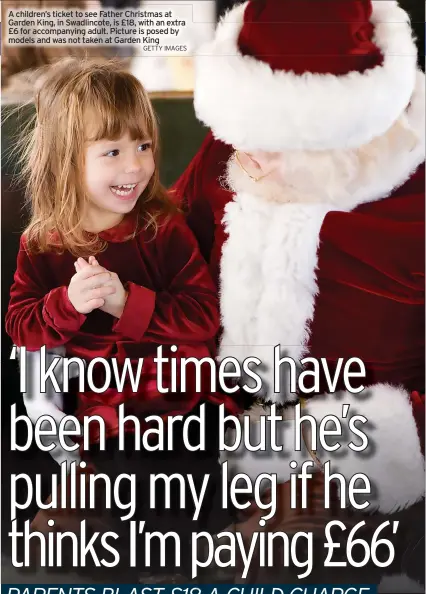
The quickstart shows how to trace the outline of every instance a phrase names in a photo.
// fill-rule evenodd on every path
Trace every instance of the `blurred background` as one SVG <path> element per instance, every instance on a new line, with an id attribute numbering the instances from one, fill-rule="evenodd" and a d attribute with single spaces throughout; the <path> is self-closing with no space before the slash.
<path id="1" fill-rule="evenodd" d="M 184 170 L 197 151 L 207 131 L 196 119 L 193 108 L 193 61 L 191 57 L 161 57 L 143 54 L 137 46 L 84 49 L 80 47 L 13 47 L 5 44 L 7 11 L 12 8 L 42 9 L 52 7 L 52 0 L 1 0 L 2 36 L 2 73 L 1 190 L 2 194 L 1 251 L 2 278 L 1 305 L 3 319 L 7 308 L 15 266 L 20 234 L 24 224 L 23 188 L 19 186 L 19 173 L 14 146 L 17 133 L 34 108 L 31 104 L 10 117 L 11 110 L 32 96 L 36 68 L 68 55 L 95 57 L 103 60 L 117 55 L 126 67 L 141 80 L 150 93 L 159 120 L 162 145 L 161 177 L 164 184 L 169 187 Z M 9 360 L 12 344 L 2 328 L 2 372 L 1 376 L 2 404 L 2 483 L 8 485 L 11 472 L 24 472 L 33 477 L 38 473 L 47 478 L 59 469 L 50 456 L 34 447 L 24 453 L 11 453 L 9 445 L 10 406 L 16 402 L 19 414 L 26 414 L 19 388 L 19 377 L 16 362 Z M 213 35 L 216 23 L 226 10 L 242 0 L 155 0 L 155 5 L 173 6 L 176 12 L 192 4 L 193 19 L 185 31 L 185 42 L 194 50 Z M 419 51 L 419 65 L 424 71 L 425 59 L 425 3 L 421 0 L 400 0 L 400 4 L 410 13 Z M 150 2 L 132 0 L 55 0 L 54 7 L 94 9 L 145 8 Z M 10 544 L 7 534 L 10 528 L 9 507 L 10 488 L 2 492 L 2 551 L 7 556 Z M 32 518 L 37 511 L 34 506 L 22 512 L 19 523 Z M 22 578 L 10 574 L 4 582 L 22 582 Z M 49 494 L 49 480 L 46 484 L 46 498 Z M 8 565 L 4 560 L 3 569 Z"/>
<path id="2" fill-rule="evenodd" d="M 191 93 L 193 88 L 193 59 L 189 56 L 158 57 L 152 54 L 145 54 L 138 45 L 132 46 L 105 47 L 95 46 L 88 48 L 70 46 L 64 47 L 33 46 L 14 47 L 5 43 L 6 27 L 2 33 L 2 102 L 14 102 L 31 93 L 34 69 L 38 66 L 51 62 L 66 55 L 82 56 L 86 55 L 101 58 L 116 56 L 122 58 L 131 71 L 137 75 L 150 92 Z M 187 20 L 183 42 L 188 45 L 192 54 L 202 42 L 211 38 L 218 20 L 231 7 L 242 2 L 242 0 L 156 0 L 155 5 L 158 9 L 161 4 L 168 7 L 173 6 L 175 16 Z M 132 8 L 141 10 L 150 6 L 150 0 L 59 0 L 54 4 L 63 8 L 112 9 Z M 424 70 L 425 38 L 425 3 L 421 0 L 399 0 L 400 5 L 407 10 L 411 17 L 419 49 L 419 64 Z M 5 24 L 8 9 L 21 7 L 39 9 L 52 7 L 52 0 L 1 0 L 1 20 Z M 189 23 L 188 14 L 192 14 L 192 19 Z"/>
<path id="3" fill-rule="evenodd" d="M 144 53 L 140 46 L 93 46 L 89 48 L 69 46 L 65 47 L 45 47 L 29 46 L 15 47 L 6 43 L 6 27 L 4 28 L 2 38 L 2 88 L 3 102 L 13 102 L 30 93 L 33 85 L 35 68 L 67 55 L 80 56 L 88 56 L 100 58 L 119 57 L 142 82 L 149 92 L 167 92 L 171 93 L 182 92 L 191 93 L 193 88 L 193 60 L 191 56 L 200 44 L 212 37 L 217 21 L 227 9 L 236 4 L 236 0 L 156 0 L 155 5 L 147 0 L 60 0 L 54 6 L 81 8 L 90 10 L 105 9 L 146 9 L 159 10 L 162 5 L 168 8 L 173 7 L 173 17 L 187 22 L 179 42 L 188 46 L 190 55 L 159 57 L 152 53 Z M 52 0 L 1 0 L 2 21 L 5 25 L 9 9 L 26 8 L 42 9 L 52 7 Z"/>

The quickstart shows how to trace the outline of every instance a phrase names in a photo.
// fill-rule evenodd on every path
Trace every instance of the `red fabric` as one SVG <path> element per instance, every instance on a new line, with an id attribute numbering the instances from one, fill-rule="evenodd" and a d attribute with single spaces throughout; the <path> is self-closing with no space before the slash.
<path id="1" fill-rule="evenodd" d="M 361 380 L 364 385 L 384 382 L 403 387 L 410 393 L 414 391 L 424 392 L 425 380 L 425 355 L 424 274 L 425 270 L 424 231 L 425 209 L 424 200 L 425 168 L 422 164 L 409 180 L 385 199 L 367 203 L 348 213 L 336 211 L 328 213 L 321 228 L 318 256 L 317 282 L 319 290 L 315 305 L 315 313 L 311 326 L 309 354 L 316 358 L 325 357 L 331 370 L 338 358 L 359 357 L 366 365 L 367 381 Z M 221 221 L 224 207 L 233 195 L 224 189 L 218 181 L 223 175 L 232 148 L 217 140 L 209 133 L 197 155 L 185 173 L 175 185 L 175 190 L 190 211 L 188 221 L 197 237 L 205 233 L 214 240 L 205 253 L 212 273 L 218 282 L 221 249 L 226 236 Z M 416 418 L 420 436 L 424 434 L 420 426 L 421 413 Z"/>
<path id="2" fill-rule="evenodd" d="M 308 72 L 323 74 L 344 75 L 352 71 L 362 72 L 381 64 L 383 60 L 380 50 L 373 42 L 374 28 L 370 21 L 372 10 L 371 0 L 252 0 L 247 6 L 244 17 L 244 24 L 239 36 L 238 43 L 241 53 L 267 63 L 273 70 L 292 71 L 298 75 Z"/>
<path id="3" fill-rule="evenodd" d="M 44 346 L 51 348 L 65 344 L 68 358 L 74 356 L 89 361 L 97 357 L 107 359 L 116 358 L 120 370 L 127 357 L 133 361 L 143 358 L 143 370 L 137 392 L 133 393 L 130 383 L 126 384 L 122 392 L 112 383 L 106 392 L 98 395 L 89 389 L 80 395 L 79 416 L 99 414 L 103 417 L 112 436 L 117 432 L 117 406 L 126 401 L 126 414 L 183 414 L 191 410 L 201 398 L 218 403 L 225 402 L 230 411 L 238 412 L 235 402 L 224 394 L 212 393 L 209 366 L 204 367 L 200 393 L 196 391 L 194 374 L 187 373 L 187 388 L 184 394 L 180 391 L 161 394 L 157 388 L 157 366 L 154 360 L 159 346 L 163 345 L 163 357 L 173 357 L 178 363 L 182 357 L 215 357 L 214 340 L 219 327 L 219 317 L 216 291 L 192 233 L 179 216 L 165 225 L 161 225 L 155 240 L 146 232 L 141 232 L 135 239 L 127 240 L 129 229 L 128 221 L 101 235 L 109 242 L 107 250 L 97 256 L 99 264 L 117 273 L 130 293 L 121 318 L 117 319 L 97 309 L 86 316 L 76 313 L 67 296 L 67 287 L 74 272 L 74 257 L 67 252 L 62 255 L 54 254 L 28 255 L 22 238 L 6 321 L 6 330 L 15 344 L 34 351 Z M 104 382 L 104 366 L 95 366 L 94 384 L 99 388 Z M 163 368 L 163 388 L 171 387 L 171 363 Z M 170 351 L 171 344 L 179 347 L 176 355 Z M 177 374 L 177 387 L 181 381 Z"/>
<path id="4" fill-rule="evenodd" d="M 225 144 L 215 139 L 210 131 L 204 140 L 198 152 L 185 171 L 172 188 L 177 200 L 187 213 L 187 222 L 199 244 L 202 255 L 209 264 L 213 279 L 218 283 L 219 267 L 222 243 L 227 239 L 221 222 L 225 207 L 231 198 L 231 193 L 217 181 L 224 173 L 226 164 L 233 150 L 231 146 Z"/>
<path id="5" fill-rule="evenodd" d="M 417 391 L 411 392 L 411 402 L 414 416 L 416 423 L 421 446 L 422 455 L 425 456 L 425 393 L 421 394 Z"/>
<path id="6" fill-rule="evenodd" d="M 367 384 L 383 382 L 404 386 L 408 390 L 424 390 L 424 365 L 425 347 L 424 324 L 424 165 L 411 180 L 387 199 L 362 205 L 350 213 L 331 212 L 326 216 L 321 230 L 317 280 L 319 295 L 315 304 L 315 313 L 311 327 L 310 351 L 313 357 L 326 357 L 332 361 L 340 357 L 359 357 L 367 366 Z"/>

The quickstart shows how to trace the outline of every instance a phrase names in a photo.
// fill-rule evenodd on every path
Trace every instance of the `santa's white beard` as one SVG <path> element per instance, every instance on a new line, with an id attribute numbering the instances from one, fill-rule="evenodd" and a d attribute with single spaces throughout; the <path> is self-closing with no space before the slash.
<path id="1" fill-rule="evenodd" d="M 356 149 L 328 151 L 283 151 L 277 162 L 276 169 L 260 181 L 254 182 L 242 170 L 234 158 L 229 159 L 226 183 L 234 193 L 246 192 L 270 201 L 282 203 L 323 203 L 334 204 L 341 208 L 351 208 L 353 200 L 362 189 L 371 185 L 375 178 L 386 173 L 397 155 L 409 153 L 421 141 L 405 114 L 384 135 L 375 139 L 368 144 Z"/>

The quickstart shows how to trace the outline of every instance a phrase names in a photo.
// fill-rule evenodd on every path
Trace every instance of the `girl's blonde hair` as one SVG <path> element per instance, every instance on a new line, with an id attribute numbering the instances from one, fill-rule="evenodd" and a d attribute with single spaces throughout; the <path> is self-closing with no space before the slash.
<path id="1" fill-rule="evenodd" d="M 152 228 L 156 233 L 160 217 L 170 215 L 177 210 L 159 180 L 158 166 L 159 154 L 158 125 L 149 97 L 138 80 L 124 69 L 120 63 L 115 60 L 99 63 L 68 58 L 48 67 L 40 78 L 36 101 L 35 122 L 29 124 L 30 131 L 26 136 L 22 151 L 23 171 L 27 197 L 31 212 L 31 220 L 24 232 L 28 249 L 32 253 L 69 250 L 75 256 L 86 256 L 98 253 L 107 246 L 96 234 L 85 232 L 82 226 L 82 211 L 88 198 L 84 181 L 84 149 L 86 143 L 104 139 L 116 140 L 128 132 L 132 139 L 151 139 L 155 165 L 154 174 L 136 205 L 137 223 L 134 235 L 143 228 Z"/>

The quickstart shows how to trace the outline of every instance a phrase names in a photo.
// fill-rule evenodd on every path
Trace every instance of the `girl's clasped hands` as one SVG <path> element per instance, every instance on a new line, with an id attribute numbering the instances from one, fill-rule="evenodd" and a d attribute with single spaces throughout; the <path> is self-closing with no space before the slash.
<path id="1" fill-rule="evenodd" d="M 72 277 L 68 289 L 68 296 L 70 301 L 74 307 L 79 313 L 86 314 L 91 312 L 95 309 L 99 309 L 115 317 L 120 318 L 124 308 L 127 298 L 127 293 L 117 274 L 109 271 L 100 265 L 94 256 L 90 256 L 88 261 L 81 257 L 77 259 L 74 265 L 77 273 Z"/>

